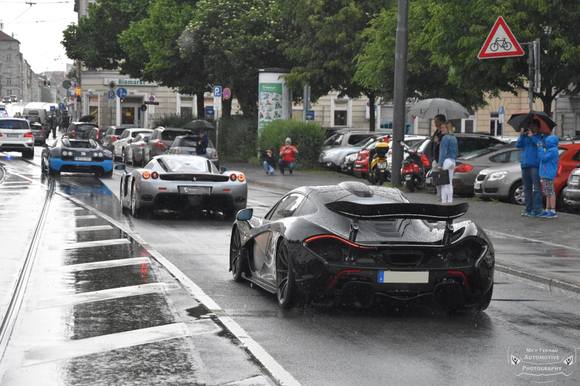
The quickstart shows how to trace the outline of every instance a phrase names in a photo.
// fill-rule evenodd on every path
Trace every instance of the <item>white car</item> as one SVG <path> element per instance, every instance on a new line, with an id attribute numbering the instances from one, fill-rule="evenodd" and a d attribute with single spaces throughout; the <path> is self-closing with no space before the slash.
<path id="1" fill-rule="evenodd" d="M 0 118 L 0 151 L 9 151 L 20 152 L 23 158 L 30 159 L 34 158 L 34 136 L 27 120 L 18 118 Z"/>
<path id="2" fill-rule="evenodd" d="M 125 149 L 134 139 L 138 134 L 145 133 L 150 133 L 154 131 L 150 129 L 140 128 L 131 128 L 129 129 L 125 129 L 121 135 L 118 140 L 113 143 L 113 156 L 114 160 L 121 160 L 123 157 L 123 153 Z"/>

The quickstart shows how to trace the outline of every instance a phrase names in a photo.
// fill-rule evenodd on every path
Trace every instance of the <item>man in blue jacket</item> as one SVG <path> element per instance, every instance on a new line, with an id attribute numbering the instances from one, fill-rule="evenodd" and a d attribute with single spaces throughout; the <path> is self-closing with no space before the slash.
<path id="1" fill-rule="evenodd" d="M 542 213 L 542 202 L 539 172 L 538 173 L 539 165 L 538 147 L 543 146 L 542 137 L 538 132 L 539 128 L 539 124 L 536 120 L 532 120 L 526 129 L 522 129 L 515 147 L 522 149 L 520 162 L 522 171 L 522 178 L 524 190 L 525 208 L 521 216 L 535 217 Z"/>
<path id="2" fill-rule="evenodd" d="M 546 198 L 546 210 L 539 216 L 547 218 L 556 218 L 556 198 L 554 188 L 554 178 L 556 177 L 557 173 L 559 157 L 558 146 L 558 137 L 554 135 L 551 135 L 546 137 L 544 141 L 546 147 L 538 147 L 538 155 L 540 162 L 539 174 L 541 182 L 542 193 Z"/>

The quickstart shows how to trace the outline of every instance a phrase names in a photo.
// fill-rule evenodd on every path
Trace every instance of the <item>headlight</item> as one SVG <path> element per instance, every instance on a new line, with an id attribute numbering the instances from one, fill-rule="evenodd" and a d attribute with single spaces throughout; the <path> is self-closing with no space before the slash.
<path id="1" fill-rule="evenodd" d="M 97 152 L 97 157 L 101 158 L 105 155 L 101 152 L 99 152 L 98 154 Z"/>
<path id="2" fill-rule="evenodd" d="M 489 181 L 496 181 L 504 179 L 506 177 L 507 173 L 506 171 L 501 171 L 503 172 L 496 172 L 489 175 L 488 180 Z"/>
<path id="3" fill-rule="evenodd" d="M 107 150 L 106 149 L 103 153 L 105 157 L 111 158 L 112 156 L 112 152 Z"/>
<path id="4" fill-rule="evenodd" d="M 62 156 L 72 156 L 72 152 L 66 151 L 67 150 L 63 151 L 62 152 Z"/>

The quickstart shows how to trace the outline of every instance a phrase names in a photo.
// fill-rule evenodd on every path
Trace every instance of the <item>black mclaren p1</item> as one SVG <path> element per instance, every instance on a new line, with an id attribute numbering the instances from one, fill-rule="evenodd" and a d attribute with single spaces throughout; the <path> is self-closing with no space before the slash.
<path id="1" fill-rule="evenodd" d="M 468 204 L 443 205 L 410 203 L 398 189 L 369 186 L 356 182 L 344 182 L 338 185 L 301 187 L 289 192 L 274 205 L 263 218 L 254 217 L 251 207 L 238 212 L 231 234 L 229 267 L 235 281 L 247 280 L 277 295 L 279 306 L 286 308 L 297 302 L 314 303 L 340 302 L 368 306 L 381 299 L 393 302 L 432 301 L 448 310 L 487 308 L 492 298 L 495 259 L 493 246 L 483 230 L 471 220 L 453 222 L 467 212 Z"/>

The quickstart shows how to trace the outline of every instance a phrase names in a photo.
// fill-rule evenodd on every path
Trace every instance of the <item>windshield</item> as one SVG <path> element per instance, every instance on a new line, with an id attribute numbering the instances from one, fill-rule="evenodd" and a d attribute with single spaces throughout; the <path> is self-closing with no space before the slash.
<path id="1" fill-rule="evenodd" d="M 373 137 L 369 138 L 366 138 L 358 142 L 353 145 L 355 147 L 363 147 L 367 146 L 375 141 L 375 138 Z"/>
<path id="2" fill-rule="evenodd" d="M 199 157 L 163 157 L 161 160 L 164 165 L 169 172 L 176 172 L 197 173 L 201 172 L 205 173 L 208 172 L 208 160 L 204 158 Z"/>
<path id="3" fill-rule="evenodd" d="M 341 144 L 344 136 L 343 134 L 334 134 L 326 140 L 324 141 L 323 146 L 337 146 Z"/>
<path id="4" fill-rule="evenodd" d="M 161 139 L 170 141 L 169 140 L 173 141 L 178 136 L 186 134 L 184 131 L 180 131 L 174 130 L 176 131 L 168 130 L 164 130 L 161 135 Z"/>
<path id="5" fill-rule="evenodd" d="M 92 129 L 93 128 L 97 127 L 96 125 L 86 124 L 81 124 L 76 126 L 76 131 L 87 131 Z"/>
<path id="6" fill-rule="evenodd" d="M 11 120 L 3 119 L 5 120 L 0 120 L 0 129 L 8 129 L 23 130 L 27 130 L 29 129 L 29 125 L 27 121 L 19 120 Z"/>
<path id="7" fill-rule="evenodd" d="M 76 148 L 95 149 L 99 147 L 98 146 L 94 141 L 71 140 L 63 140 L 63 144 L 67 147 Z"/>
<path id="8" fill-rule="evenodd" d="M 484 155 L 489 154 L 497 150 L 498 149 L 491 147 L 493 148 L 486 148 L 472 151 L 461 157 L 462 159 L 466 160 L 470 160 Z"/>

